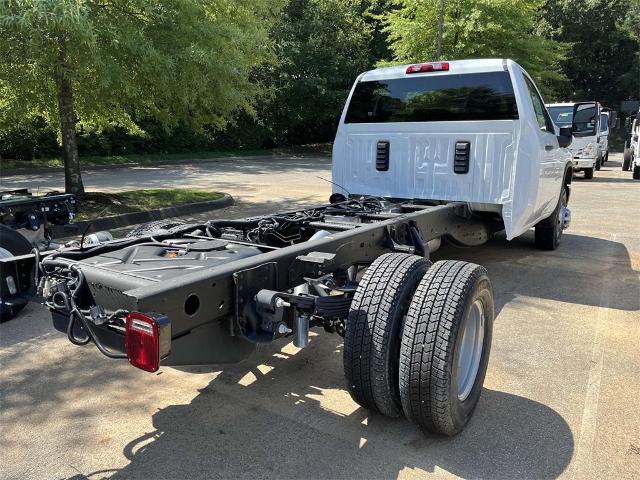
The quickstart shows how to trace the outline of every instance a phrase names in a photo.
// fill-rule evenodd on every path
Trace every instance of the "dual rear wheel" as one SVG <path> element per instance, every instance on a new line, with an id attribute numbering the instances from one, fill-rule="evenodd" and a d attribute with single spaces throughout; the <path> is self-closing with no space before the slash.
<path id="1" fill-rule="evenodd" d="M 450 436 L 460 432 L 469 420 L 479 399 L 488 363 L 494 314 L 493 293 L 486 270 L 482 266 L 460 261 L 439 261 L 432 265 L 424 258 L 413 255 L 390 253 L 379 257 L 366 271 L 354 296 L 346 328 L 344 355 L 344 366 L 349 391 L 354 400 L 365 408 L 393 417 L 403 415 L 426 431 Z"/>

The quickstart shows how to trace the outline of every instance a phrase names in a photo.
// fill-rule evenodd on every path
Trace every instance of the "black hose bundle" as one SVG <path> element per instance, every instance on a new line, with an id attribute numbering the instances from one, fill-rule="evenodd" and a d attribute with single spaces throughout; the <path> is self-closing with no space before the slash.
<path id="1" fill-rule="evenodd" d="M 128 358 L 125 353 L 111 351 L 102 344 L 90 323 L 85 316 L 76 303 L 76 299 L 85 282 L 84 275 L 82 272 L 75 264 L 58 260 L 48 258 L 43 261 L 43 268 L 46 272 L 53 268 L 58 268 L 60 274 L 66 273 L 72 276 L 74 280 L 64 280 L 67 289 L 61 289 L 52 294 L 51 300 L 54 305 L 48 305 L 56 310 L 62 307 L 69 314 L 69 319 L 66 330 L 67 336 L 70 342 L 76 345 L 85 345 L 92 341 L 103 354 L 111 358 Z M 79 322 L 84 331 L 86 336 L 83 338 L 76 335 L 75 330 L 76 322 Z M 113 314 L 123 313 L 123 311 L 119 311 Z"/>

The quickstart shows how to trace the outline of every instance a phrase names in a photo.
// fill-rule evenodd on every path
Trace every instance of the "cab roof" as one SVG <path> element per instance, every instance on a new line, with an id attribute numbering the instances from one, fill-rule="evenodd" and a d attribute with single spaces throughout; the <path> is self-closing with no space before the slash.
<path id="1" fill-rule="evenodd" d="M 449 67 L 448 71 L 439 71 L 415 73 L 406 73 L 408 67 L 416 64 L 408 64 L 379 68 L 365 72 L 360 76 L 360 81 L 365 81 L 391 79 L 420 76 L 450 75 L 455 74 L 478 73 L 484 72 L 507 71 L 507 65 L 518 65 L 513 60 L 493 58 L 494 59 L 476 59 L 458 60 L 435 62 L 418 62 L 421 63 L 448 63 Z"/>

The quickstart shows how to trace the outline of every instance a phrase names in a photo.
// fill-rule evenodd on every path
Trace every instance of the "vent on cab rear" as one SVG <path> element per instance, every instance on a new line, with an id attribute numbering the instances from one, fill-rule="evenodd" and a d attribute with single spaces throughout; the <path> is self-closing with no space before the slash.
<path id="1" fill-rule="evenodd" d="M 454 172 L 454 173 L 463 174 L 468 173 L 469 169 L 470 142 L 464 141 L 460 141 L 455 144 Z"/>
<path id="2" fill-rule="evenodd" d="M 381 171 L 388 171 L 389 167 L 389 148 L 390 146 L 389 141 L 377 141 L 376 158 L 376 170 Z"/>

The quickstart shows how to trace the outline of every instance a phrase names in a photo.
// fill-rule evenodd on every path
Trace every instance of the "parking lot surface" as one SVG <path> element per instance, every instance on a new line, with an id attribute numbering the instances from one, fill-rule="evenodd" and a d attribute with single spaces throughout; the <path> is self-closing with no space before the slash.
<path id="1" fill-rule="evenodd" d="M 577 175 L 571 193 L 572 224 L 556 252 L 535 251 L 532 232 L 509 243 L 501 237 L 473 250 L 444 246 L 433 258 L 457 258 L 483 264 L 488 270 L 495 290 L 496 317 L 490 363 L 481 399 L 469 426 L 454 439 L 424 435 L 403 419 L 393 420 L 368 413 L 353 402 L 344 388 L 341 337 L 322 333 L 312 336 L 310 346 L 300 351 L 287 341 L 258 350 L 249 360 L 230 366 L 163 368 L 154 375 L 133 368 L 125 361 L 108 360 L 92 347 L 75 347 L 52 328 L 45 308 L 32 303 L 20 317 L 0 326 L 0 479 L 195 478 L 577 478 L 640 478 L 640 223 L 640 184 L 620 169 L 620 155 L 611 155 L 611 161 L 589 182 Z M 87 187 L 103 190 L 186 185 L 230 192 L 236 199 L 236 206 L 186 220 L 257 214 L 324 201 L 332 188 L 317 176 L 331 178 L 328 159 L 307 157 L 298 159 L 225 161 L 189 166 L 106 170 L 85 175 Z M 61 176 L 40 179 L 43 188 L 61 188 Z M 36 180 L 13 177 L 4 186 L 30 186 Z"/>

